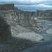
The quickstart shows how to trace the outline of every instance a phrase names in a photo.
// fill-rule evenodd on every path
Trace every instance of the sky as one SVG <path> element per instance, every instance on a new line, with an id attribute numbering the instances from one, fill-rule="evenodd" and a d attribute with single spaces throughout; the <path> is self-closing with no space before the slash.
<path id="1" fill-rule="evenodd" d="M 17 1 L 22 2 L 37 2 L 48 1 L 52 1 L 52 0 L 0 0 L 0 2 L 5 1 L 6 2 L 7 1 L 11 2 L 9 1 L 16 1 L 19 2 Z"/>
<path id="2" fill-rule="evenodd" d="M 27 11 L 34 11 L 34 10 L 52 10 L 52 0 L 0 0 L 0 2 L 9 2 L 10 3 L 10 2 L 14 2 L 15 1 L 15 7 L 17 7 L 18 9 L 20 9 L 20 10 L 25 10 L 26 11 L 27 10 Z M 20 2 L 22 2 L 22 4 Z M 18 5 L 20 3 L 20 5 Z M 29 6 L 28 4 L 30 4 Z M 27 4 L 27 3 L 29 3 Z M 38 3 L 38 4 L 37 4 Z M 23 5 L 22 4 L 23 4 Z"/>

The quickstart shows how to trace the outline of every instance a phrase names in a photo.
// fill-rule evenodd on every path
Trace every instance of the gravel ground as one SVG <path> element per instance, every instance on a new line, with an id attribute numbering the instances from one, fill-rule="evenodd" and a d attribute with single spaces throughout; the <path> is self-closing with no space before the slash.
<path id="1" fill-rule="evenodd" d="M 21 39 L 17 38 L 18 39 L 14 38 L 12 38 L 6 41 L 1 43 L 0 41 L 0 52 L 19 52 L 27 48 L 34 46 L 36 43 L 37 45 L 37 43 L 26 40 Z"/>

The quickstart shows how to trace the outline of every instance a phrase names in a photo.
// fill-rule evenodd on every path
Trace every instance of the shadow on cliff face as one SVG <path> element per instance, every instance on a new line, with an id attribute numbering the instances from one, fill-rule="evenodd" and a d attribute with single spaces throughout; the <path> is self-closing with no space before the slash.
<path id="1" fill-rule="evenodd" d="M 0 40 L 1 42 L 5 41 L 11 37 L 11 34 L 10 27 L 4 19 L 4 17 L 0 16 Z"/>

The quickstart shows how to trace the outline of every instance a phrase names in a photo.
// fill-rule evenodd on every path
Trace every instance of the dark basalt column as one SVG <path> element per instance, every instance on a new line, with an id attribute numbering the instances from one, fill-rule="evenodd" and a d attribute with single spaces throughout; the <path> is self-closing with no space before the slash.
<path id="1" fill-rule="evenodd" d="M 10 27 L 4 19 L 4 17 L 0 16 L 0 41 L 5 41 L 11 37 L 11 34 Z"/>

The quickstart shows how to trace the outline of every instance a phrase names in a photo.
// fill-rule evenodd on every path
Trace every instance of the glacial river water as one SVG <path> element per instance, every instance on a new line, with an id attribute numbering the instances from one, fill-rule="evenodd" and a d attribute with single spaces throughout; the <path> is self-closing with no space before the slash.
<path id="1" fill-rule="evenodd" d="M 30 48 L 25 49 L 23 52 L 52 52 L 52 21 L 51 20 L 43 20 L 41 21 L 41 24 L 43 26 L 43 29 L 42 30 L 43 30 L 43 32 L 39 33 L 41 35 L 44 37 L 44 40 L 42 41 L 41 43 L 39 43 L 37 45 Z M 45 41 L 43 42 L 43 41 Z M 44 29 L 44 30 L 43 29 Z"/>

